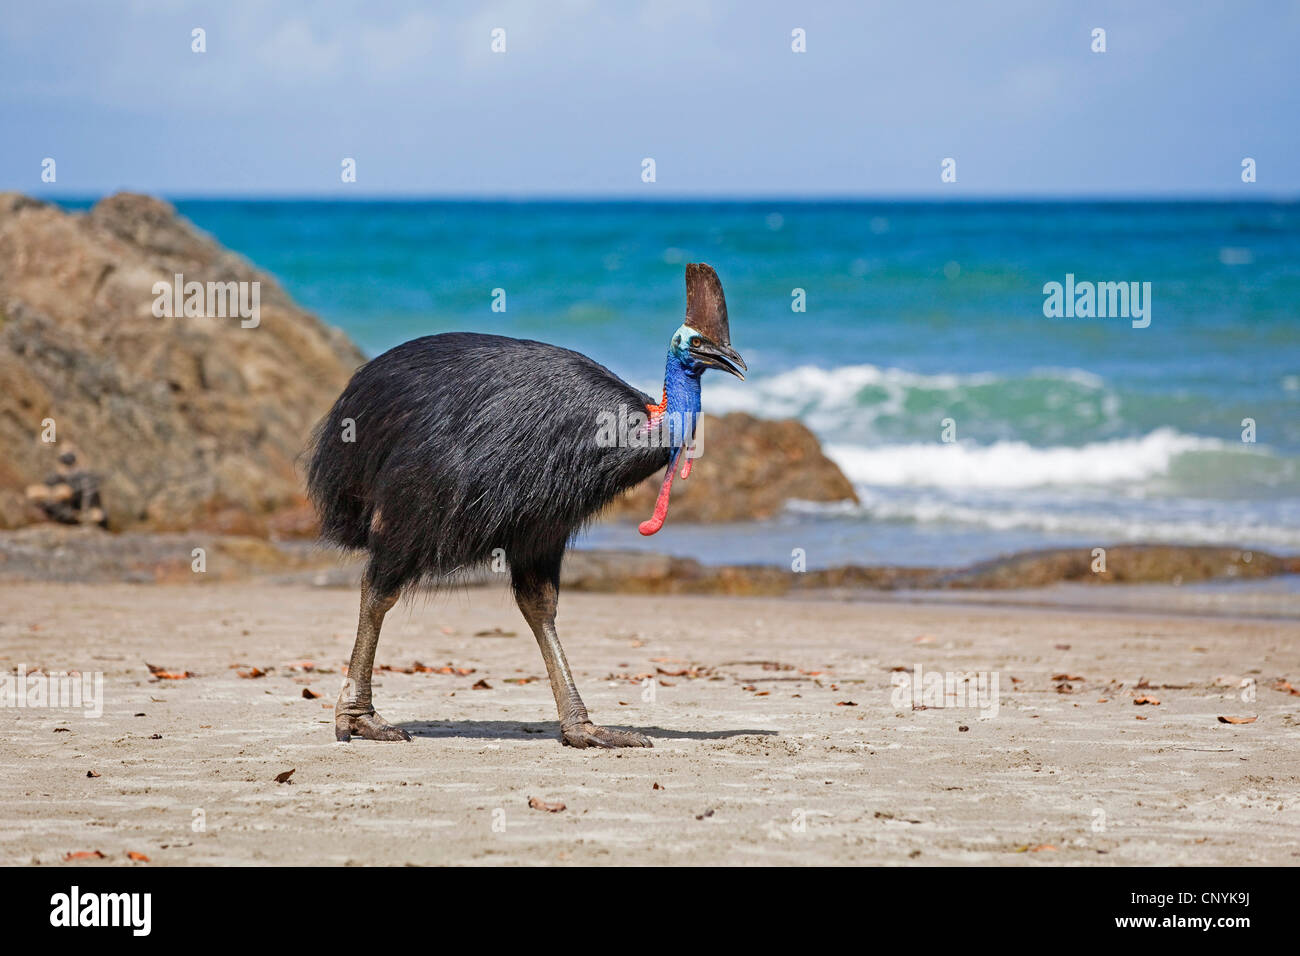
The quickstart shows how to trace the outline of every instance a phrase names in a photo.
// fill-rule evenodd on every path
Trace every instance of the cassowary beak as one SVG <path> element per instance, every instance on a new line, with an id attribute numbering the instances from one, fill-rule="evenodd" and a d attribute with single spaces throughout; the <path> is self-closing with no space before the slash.
<path id="1" fill-rule="evenodd" d="M 739 353 L 729 346 L 719 345 L 702 336 L 691 339 L 689 347 L 692 357 L 705 366 L 719 369 L 735 376 L 743 381 L 747 366 Z"/>

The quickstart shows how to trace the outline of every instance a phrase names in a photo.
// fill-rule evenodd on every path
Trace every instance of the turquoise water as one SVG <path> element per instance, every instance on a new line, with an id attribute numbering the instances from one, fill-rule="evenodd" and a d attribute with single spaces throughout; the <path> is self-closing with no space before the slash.
<path id="1" fill-rule="evenodd" d="M 1300 547 L 1300 205 L 1271 203 L 743 203 L 277 202 L 181 201 L 181 213 L 279 278 L 296 300 L 347 331 L 371 355 L 416 335 L 467 328 L 543 339 L 589 353 L 647 391 L 657 392 L 668 338 L 683 316 L 683 263 L 707 260 L 723 277 L 735 343 L 752 369 L 747 383 L 705 376 L 704 410 L 798 417 L 813 428 L 858 488 L 861 506 L 797 506 L 772 522 L 712 529 L 673 524 L 646 541 L 628 527 L 602 527 L 587 540 L 602 546 L 643 546 L 721 561 L 788 561 L 792 547 L 805 547 L 810 567 L 842 562 L 959 563 L 1025 547 L 1144 540 L 1228 543 L 1292 553 Z M 1043 285 L 1076 280 L 1151 282 L 1151 325 L 1138 330 L 1125 318 L 1046 318 Z M 505 288 L 507 312 L 491 312 L 492 289 Z M 791 312 L 792 289 L 805 289 L 807 312 Z M 1244 418 L 1256 421 L 1257 443 L 1242 443 Z M 943 419 L 954 420 L 956 443 L 940 442 Z"/>

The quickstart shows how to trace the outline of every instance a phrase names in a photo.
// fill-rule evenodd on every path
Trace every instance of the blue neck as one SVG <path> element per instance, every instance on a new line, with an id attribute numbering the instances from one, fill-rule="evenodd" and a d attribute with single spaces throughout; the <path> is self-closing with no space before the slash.
<path id="1" fill-rule="evenodd" d="M 670 351 L 666 364 L 664 390 L 666 399 L 665 416 L 669 423 L 669 434 L 674 447 L 689 441 L 701 409 L 701 374 L 704 369 L 692 370 L 683 365 L 682 361 Z"/>

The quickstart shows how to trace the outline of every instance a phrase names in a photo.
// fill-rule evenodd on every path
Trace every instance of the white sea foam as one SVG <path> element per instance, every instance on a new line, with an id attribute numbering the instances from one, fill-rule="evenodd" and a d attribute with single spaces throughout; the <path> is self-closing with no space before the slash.
<path id="1" fill-rule="evenodd" d="M 964 442 L 948 444 L 937 442 L 888 445 L 869 448 L 844 444 L 827 444 L 825 451 L 855 484 L 882 486 L 974 488 L 1026 488 L 1055 485 L 1099 485 L 1146 480 L 1167 473 L 1173 460 L 1187 452 L 1229 450 L 1231 446 L 1222 440 L 1189 435 L 1164 427 L 1142 437 L 1096 442 L 1075 447 L 1063 446 L 1036 448 L 1022 441 L 1002 441 L 983 446 Z"/>
<path id="2" fill-rule="evenodd" d="M 752 406 L 755 401 L 769 398 L 800 403 L 837 404 L 852 400 L 863 389 L 874 385 L 888 390 L 895 388 L 945 391 L 963 387 L 991 385 L 1010 380 L 1006 377 L 993 373 L 956 374 L 952 373 L 924 374 L 891 367 L 860 364 L 841 366 L 829 369 L 808 365 L 742 384 L 722 379 L 711 383 L 709 394 L 712 401 L 728 404 L 734 403 L 737 408 Z M 1046 367 L 1025 372 L 1025 378 L 1054 379 L 1094 390 L 1104 389 L 1104 380 L 1095 374 L 1081 369 Z"/>
<path id="3" fill-rule="evenodd" d="M 1059 536 L 1085 536 L 1095 540 L 1124 541 L 1156 541 L 1209 544 L 1251 543 L 1288 550 L 1300 549 L 1300 516 L 1292 509 L 1273 515 L 1253 514 L 1235 504 L 1199 502 L 1167 502 L 1168 507 L 1137 507 L 1135 502 L 1060 502 L 1055 508 L 1046 502 L 1018 503 L 1012 496 L 975 503 L 941 494 L 886 496 L 862 489 L 862 504 L 828 504 L 792 501 L 786 507 L 795 514 L 865 519 L 871 522 L 896 522 L 920 525 L 962 525 L 1000 532 L 1030 531 Z"/>
<path id="4" fill-rule="evenodd" d="M 743 383 L 722 380 L 707 383 L 709 405 L 722 411 L 778 407 L 790 415 L 809 407 L 841 407 L 855 405 L 858 394 L 867 387 L 880 387 L 888 394 L 911 389 L 946 391 L 961 387 L 995 384 L 1005 379 L 992 373 L 930 375 L 866 364 L 825 369 L 815 366 L 801 366 L 776 375 Z M 1086 372 L 1068 370 L 1061 375 L 1080 376 L 1100 387 L 1100 380 Z"/>
<path id="5" fill-rule="evenodd" d="M 991 373 L 949 374 L 926 374 L 862 363 L 828 369 L 806 365 L 768 377 L 755 377 L 743 383 L 717 376 L 705 380 L 704 407 L 713 413 L 723 413 L 734 410 L 756 411 L 767 417 L 798 417 L 824 440 L 832 441 L 848 435 L 859 439 L 875 432 L 878 421 L 896 423 L 917 417 L 916 402 L 917 398 L 928 408 L 948 400 L 959 401 L 977 391 L 985 392 L 978 400 L 984 405 L 997 402 L 996 387 L 1004 385 L 1017 392 L 1028 382 L 1041 383 L 1043 407 L 1049 410 L 1085 401 L 1107 420 L 1116 420 L 1118 403 L 1101 378 L 1084 370 L 1064 368 L 1038 368 L 1011 378 Z M 1009 421 L 1021 412 L 1009 407 L 1007 415 Z"/>
<path id="6" fill-rule="evenodd" d="M 1186 433 L 1171 425 L 1133 436 L 1070 444 L 1075 419 L 1086 429 L 1125 428 L 1121 397 L 1098 375 L 1070 368 L 1042 368 L 1015 374 L 924 374 L 867 364 L 828 369 L 806 366 L 741 384 L 715 377 L 706 382 L 705 408 L 714 413 L 741 408 L 767 417 L 796 416 L 820 435 L 824 449 L 858 488 L 861 505 L 790 503 L 790 511 L 879 527 L 879 522 L 986 529 L 994 535 L 1154 540 L 1212 543 L 1254 542 L 1261 547 L 1300 548 L 1300 504 L 1283 489 L 1295 487 L 1295 464 L 1265 447 Z M 985 431 L 1018 437 L 946 444 L 939 441 L 939 419 L 947 407 L 959 408 L 958 435 L 975 420 Z M 930 437 L 932 441 L 899 441 L 898 435 Z M 1282 496 L 1260 490 L 1277 486 Z"/>

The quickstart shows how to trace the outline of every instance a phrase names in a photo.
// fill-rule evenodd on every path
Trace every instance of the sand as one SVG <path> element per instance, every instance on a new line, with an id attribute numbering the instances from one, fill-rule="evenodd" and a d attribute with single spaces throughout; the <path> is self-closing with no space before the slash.
<path id="1" fill-rule="evenodd" d="M 334 742 L 331 708 L 353 637 L 357 597 L 349 590 L 214 582 L 206 585 L 7 585 L 0 589 L 0 669 L 103 671 L 103 716 L 56 708 L 7 710 L 0 748 L 0 863 L 60 864 L 70 852 L 104 853 L 75 865 L 126 865 L 128 851 L 148 855 L 149 864 L 921 864 L 1065 865 L 1300 864 L 1300 698 L 1275 684 L 1300 681 L 1300 625 L 1293 616 L 1202 616 L 1202 611 L 1023 607 L 934 602 L 913 594 L 906 602 L 563 594 L 559 627 L 584 696 L 595 720 L 648 732 L 654 750 L 581 751 L 559 746 L 551 694 L 534 640 L 503 590 L 474 589 L 400 605 L 388 616 L 378 662 L 472 669 L 468 674 L 382 672 L 375 683 L 379 711 L 414 734 L 412 743 Z M 890 680 L 916 667 L 935 672 L 995 671 L 999 681 L 998 711 L 900 703 Z M 183 680 L 154 680 L 145 664 L 197 675 Z M 529 808 L 532 798 L 565 805 L 559 813 Z M 1250 724 L 1221 724 L 1219 715 L 1258 718 Z M 634 678 L 658 670 L 652 692 Z"/>

